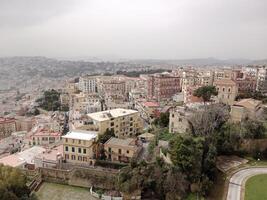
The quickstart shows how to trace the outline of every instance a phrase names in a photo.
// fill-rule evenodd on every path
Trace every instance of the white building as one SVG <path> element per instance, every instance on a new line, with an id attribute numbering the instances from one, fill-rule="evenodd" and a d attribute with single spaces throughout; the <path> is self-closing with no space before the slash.
<path id="1" fill-rule="evenodd" d="M 96 78 L 95 76 L 91 76 L 87 75 L 88 76 L 80 77 L 79 80 L 79 90 L 80 90 L 85 93 L 96 93 L 97 91 L 97 83 Z"/>

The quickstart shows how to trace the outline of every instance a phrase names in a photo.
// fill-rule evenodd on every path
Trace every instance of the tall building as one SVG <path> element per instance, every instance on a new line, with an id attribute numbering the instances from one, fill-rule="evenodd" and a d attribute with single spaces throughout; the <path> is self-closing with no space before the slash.
<path id="1" fill-rule="evenodd" d="M 97 91 L 97 81 L 95 76 L 91 76 L 87 75 L 88 76 L 80 77 L 79 80 L 79 90 L 80 90 L 84 93 L 96 93 Z"/>
<path id="2" fill-rule="evenodd" d="M 108 130 L 114 131 L 115 136 L 121 138 L 132 137 L 136 136 L 141 133 L 142 133 L 143 129 L 143 122 L 139 115 L 139 112 L 135 110 L 125 109 L 111 109 L 113 110 L 108 110 L 100 112 L 92 113 L 87 115 L 90 119 L 93 128 L 94 127 L 98 127 L 98 132 L 99 134 L 103 134 Z"/>
<path id="3" fill-rule="evenodd" d="M 264 66 L 263 66 L 258 69 L 257 78 L 257 89 L 256 87 L 257 91 L 259 91 L 265 93 L 267 93 L 267 68 Z"/>
<path id="4" fill-rule="evenodd" d="M 166 74 L 155 74 L 148 77 L 147 90 L 148 88 L 148 98 L 153 98 L 158 101 L 164 100 L 171 99 L 173 95 L 174 95 L 181 91 L 180 82 L 180 77 L 170 76 L 172 75 Z"/>

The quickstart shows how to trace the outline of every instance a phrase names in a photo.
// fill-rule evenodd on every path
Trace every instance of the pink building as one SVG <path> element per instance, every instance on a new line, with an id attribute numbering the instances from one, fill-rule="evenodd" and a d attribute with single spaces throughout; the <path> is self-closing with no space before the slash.
<path id="1" fill-rule="evenodd" d="M 47 146 L 51 144 L 54 144 L 60 141 L 61 137 L 61 133 L 59 132 L 52 132 L 47 130 L 41 129 L 42 130 L 38 130 L 37 132 L 30 136 L 29 140 L 29 144 L 32 145 L 36 145 Z"/>

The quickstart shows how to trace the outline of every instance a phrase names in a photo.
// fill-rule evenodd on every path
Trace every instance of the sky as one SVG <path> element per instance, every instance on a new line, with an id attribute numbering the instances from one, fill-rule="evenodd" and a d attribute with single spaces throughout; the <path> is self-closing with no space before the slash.
<path id="1" fill-rule="evenodd" d="M 0 0 L 0 56 L 42 56 L 62 58 L 84 58 L 88 57 L 111 58 L 140 59 L 181 59 L 213 57 L 223 59 L 243 58 L 250 59 L 267 59 L 267 0 Z"/>

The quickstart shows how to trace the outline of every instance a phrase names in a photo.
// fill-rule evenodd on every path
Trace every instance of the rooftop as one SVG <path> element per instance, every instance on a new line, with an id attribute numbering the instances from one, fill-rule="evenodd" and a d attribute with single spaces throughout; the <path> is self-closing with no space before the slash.
<path id="1" fill-rule="evenodd" d="M 98 134 L 98 132 L 94 131 L 77 130 L 76 130 L 74 130 L 70 132 L 63 136 L 62 137 L 62 138 L 75 139 L 84 140 L 88 140 L 88 141 L 92 139 L 97 138 Z"/>
<path id="2" fill-rule="evenodd" d="M 236 85 L 236 84 L 233 80 L 229 79 L 219 79 L 215 81 L 214 84 L 217 85 Z"/>
<path id="3" fill-rule="evenodd" d="M 123 147 L 135 146 L 135 139 L 131 138 L 121 139 L 113 137 L 109 139 L 105 144 L 106 145 L 111 145 Z"/>
<path id="4" fill-rule="evenodd" d="M 251 98 L 247 98 L 249 99 L 243 99 L 234 104 L 236 106 L 240 106 L 248 108 L 255 108 L 259 106 L 260 104 L 261 106 L 262 101 L 253 99 Z"/>
<path id="5" fill-rule="evenodd" d="M 99 121 L 105 121 L 110 119 L 111 118 L 115 118 L 125 116 L 139 112 L 135 110 L 125 109 L 117 108 L 119 109 L 115 109 L 104 111 L 93 113 L 88 114 L 89 117 L 94 120 Z"/>
<path id="6" fill-rule="evenodd" d="M 144 102 L 143 105 L 147 107 L 159 107 L 159 103 L 155 102 Z"/>

